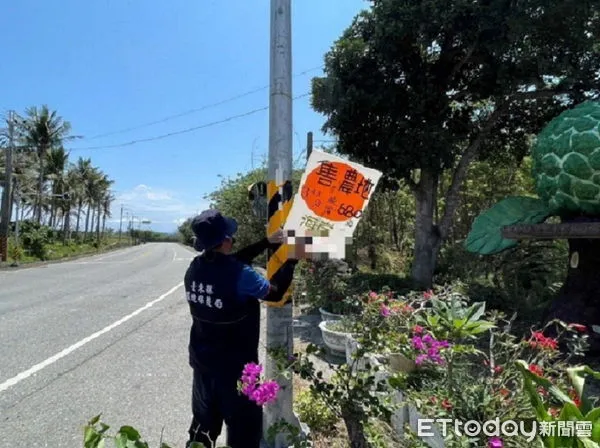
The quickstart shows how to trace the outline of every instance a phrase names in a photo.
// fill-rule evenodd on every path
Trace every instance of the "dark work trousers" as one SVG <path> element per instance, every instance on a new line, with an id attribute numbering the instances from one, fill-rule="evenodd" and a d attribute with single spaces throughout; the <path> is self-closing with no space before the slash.
<path id="1" fill-rule="evenodd" d="M 224 422 L 227 426 L 227 446 L 231 448 L 259 448 L 262 435 L 262 420 L 263 416 L 261 407 L 237 390 L 237 383 L 241 376 L 241 371 L 225 372 L 221 371 L 207 372 L 194 369 L 192 399 L 193 420 L 189 430 L 190 442 L 194 441 L 202 443 L 208 448 L 216 446 L 216 440 L 219 436 Z"/>

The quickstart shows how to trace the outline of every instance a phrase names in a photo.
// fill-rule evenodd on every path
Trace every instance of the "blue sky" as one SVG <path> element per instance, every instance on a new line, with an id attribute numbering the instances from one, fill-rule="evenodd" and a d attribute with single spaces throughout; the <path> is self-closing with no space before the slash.
<path id="1" fill-rule="evenodd" d="M 219 102 L 269 85 L 269 0 L 170 0 L 60 0 L 60 4 L 35 0 L 21 0 L 6 3 L 0 16 L 0 39 L 4 42 L 0 76 L 0 109 L 21 112 L 28 106 L 47 104 L 72 123 L 73 134 L 85 137 L 68 144 L 73 162 L 80 156 L 89 158 L 115 181 L 114 190 L 118 198 L 113 207 L 113 219 L 118 219 L 121 202 L 136 215 L 153 221 L 152 229 L 163 231 L 175 231 L 177 222 L 207 207 L 202 197 L 220 185 L 219 175 L 232 176 L 259 164 L 268 149 L 268 110 L 224 123 L 167 138 L 117 148 L 98 148 L 162 135 L 221 120 L 268 106 L 268 88 L 229 102 L 149 126 L 139 126 Z M 293 73 L 310 72 L 293 78 L 293 96 L 309 93 L 311 77 L 320 75 L 324 55 L 357 13 L 369 5 L 363 0 L 297 0 L 292 2 L 293 56 Z M 305 147 L 306 133 L 313 130 L 316 140 L 332 138 L 319 132 L 325 118 L 311 109 L 309 97 L 294 102 L 294 152 L 297 157 Z"/>

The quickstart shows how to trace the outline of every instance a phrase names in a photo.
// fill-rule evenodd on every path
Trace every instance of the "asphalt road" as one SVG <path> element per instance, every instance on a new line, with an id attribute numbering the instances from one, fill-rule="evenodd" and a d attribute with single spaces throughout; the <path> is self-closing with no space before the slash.
<path id="1" fill-rule="evenodd" d="M 39 267 L 16 270 L 0 270 L 0 447 L 20 448 L 31 447 L 74 448 L 83 447 L 83 427 L 90 418 L 102 412 L 104 421 L 115 431 L 122 425 L 133 425 L 151 445 L 157 447 L 163 430 L 163 440 L 177 447 L 184 447 L 191 416 L 190 394 L 192 374 L 187 362 L 187 346 L 191 321 L 182 286 L 183 274 L 195 253 L 178 244 L 158 243 L 143 245 L 93 257 Z"/>

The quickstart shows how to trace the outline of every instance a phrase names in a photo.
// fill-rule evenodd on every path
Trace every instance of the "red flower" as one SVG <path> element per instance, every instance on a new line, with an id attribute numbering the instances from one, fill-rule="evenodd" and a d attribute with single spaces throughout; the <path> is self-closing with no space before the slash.
<path id="1" fill-rule="evenodd" d="M 510 393 L 510 392 L 507 388 L 503 388 L 499 390 L 499 394 L 503 397 L 506 398 Z"/>
<path id="2" fill-rule="evenodd" d="M 569 391 L 569 395 L 571 399 L 572 399 L 576 406 L 576 407 L 580 407 L 581 403 L 581 401 L 574 388 Z"/>
<path id="3" fill-rule="evenodd" d="M 539 376 L 542 376 L 543 374 L 543 370 L 540 366 L 533 364 L 532 363 L 529 367 L 529 371 Z"/>
<path id="4" fill-rule="evenodd" d="M 495 366 L 494 371 L 494 373 L 501 373 L 503 371 L 503 367 L 501 366 Z"/>
<path id="5" fill-rule="evenodd" d="M 424 328 L 418 325 L 415 325 L 413 328 L 413 333 L 418 334 L 422 334 L 422 333 L 424 330 Z"/>
<path id="6" fill-rule="evenodd" d="M 452 405 L 449 401 L 448 399 L 444 399 L 441 404 L 442 407 L 446 410 L 450 410 L 452 409 Z"/>
<path id="7" fill-rule="evenodd" d="M 548 396 L 548 391 L 544 388 L 540 386 L 540 387 L 537 388 L 537 391 L 541 396 L 546 397 Z"/>
<path id="8" fill-rule="evenodd" d="M 559 415 L 559 410 L 555 408 L 549 408 L 548 411 L 552 417 L 557 418 Z"/>
<path id="9" fill-rule="evenodd" d="M 423 293 L 423 297 L 426 301 L 427 300 L 431 299 L 434 295 L 433 291 L 431 290 L 429 290 Z"/>
<path id="10" fill-rule="evenodd" d="M 569 324 L 569 327 L 574 329 L 580 332 L 585 332 L 587 331 L 587 327 L 586 326 L 581 324 L 580 324 L 573 323 Z"/>
<path id="11" fill-rule="evenodd" d="M 545 337 L 541 331 L 535 331 L 537 332 L 532 332 L 532 336 L 528 342 L 531 348 L 537 348 L 554 350 L 558 350 L 558 343 L 556 339 Z"/>

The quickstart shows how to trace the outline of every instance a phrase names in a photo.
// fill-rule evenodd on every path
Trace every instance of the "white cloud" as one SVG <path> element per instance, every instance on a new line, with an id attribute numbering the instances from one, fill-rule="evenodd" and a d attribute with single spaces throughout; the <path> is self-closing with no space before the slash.
<path id="1" fill-rule="evenodd" d="M 125 209 L 139 218 L 152 221 L 151 228 L 160 231 L 175 231 L 177 227 L 188 218 L 195 215 L 204 209 L 208 208 L 209 204 L 206 200 L 199 198 L 192 202 L 184 200 L 176 192 L 141 184 L 131 190 L 123 192 L 117 197 L 112 206 L 112 218 L 106 222 L 115 224 L 118 229 L 120 218 L 120 206 L 124 205 Z"/>

